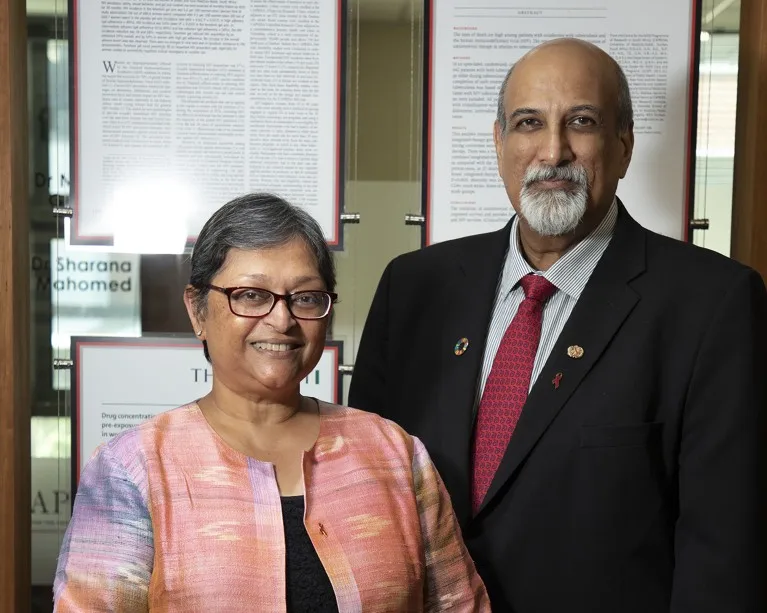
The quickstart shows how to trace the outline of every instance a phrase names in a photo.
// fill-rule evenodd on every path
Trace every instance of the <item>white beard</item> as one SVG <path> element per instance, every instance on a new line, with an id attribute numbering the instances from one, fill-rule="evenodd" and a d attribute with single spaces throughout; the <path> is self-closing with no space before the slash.
<path id="1" fill-rule="evenodd" d="M 581 221 L 587 209 L 588 191 L 585 171 L 577 167 L 561 168 L 539 167 L 529 169 L 526 177 L 525 184 L 520 193 L 520 213 L 533 231 L 542 236 L 560 236 L 573 232 Z M 573 187 L 566 189 L 543 189 L 534 184 L 539 180 L 555 180 L 557 179 L 573 181 Z"/>
<path id="2" fill-rule="evenodd" d="M 523 189 L 520 196 L 520 214 L 527 222 L 531 229 L 541 236 L 559 236 L 567 234 L 575 230 L 585 214 L 587 198 L 584 190 L 579 190 L 573 193 L 566 190 L 558 189 L 529 193 L 529 190 Z"/>

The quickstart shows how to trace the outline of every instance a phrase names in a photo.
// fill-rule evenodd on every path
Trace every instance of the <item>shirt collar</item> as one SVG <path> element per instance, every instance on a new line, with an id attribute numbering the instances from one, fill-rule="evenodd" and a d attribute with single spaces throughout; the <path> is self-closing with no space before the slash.
<path id="1" fill-rule="evenodd" d="M 618 216 L 617 200 L 614 198 L 608 211 L 598 227 L 559 258 L 551 268 L 544 272 L 537 271 L 531 267 L 524 257 L 519 242 L 519 215 L 514 217 L 510 234 L 510 242 L 503 273 L 499 296 L 505 298 L 518 284 L 521 278 L 528 274 L 541 274 L 561 291 L 574 299 L 578 299 L 598 262 L 611 240 Z"/>

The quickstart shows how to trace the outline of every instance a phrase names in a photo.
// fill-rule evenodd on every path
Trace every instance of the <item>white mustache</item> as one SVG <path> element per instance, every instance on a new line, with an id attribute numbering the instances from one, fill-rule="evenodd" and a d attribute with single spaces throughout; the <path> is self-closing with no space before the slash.
<path id="1" fill-rule="evenodd" d="M 544 181 L 567 181 L 586 188 L 588 184 L 588 178 L 585 170 L 583 167 L 572 165 L 558 167 L 542 165 L 528 168 L 523 181 L 523 186 L 527 187 L 537 182 Z"/>

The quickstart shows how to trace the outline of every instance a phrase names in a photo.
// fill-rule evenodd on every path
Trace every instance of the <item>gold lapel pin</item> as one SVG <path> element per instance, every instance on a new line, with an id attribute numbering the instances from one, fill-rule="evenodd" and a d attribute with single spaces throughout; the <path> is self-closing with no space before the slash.
<path id="1" fill-rule="evenodd" d="M 465 337 L 458 340 L 454 347 L 454 354 L 457 356 L 461 356 L 467 349 L 469 345 L 469 340 Z"/>
<path id="2" fill-rule="evenodd" d="M 572 345 L 567 348 L 567 354 L 570 358 L 577 359 L 581 358 L 584 354 L 584 350 L 581 346 L 577 345 Z"/>

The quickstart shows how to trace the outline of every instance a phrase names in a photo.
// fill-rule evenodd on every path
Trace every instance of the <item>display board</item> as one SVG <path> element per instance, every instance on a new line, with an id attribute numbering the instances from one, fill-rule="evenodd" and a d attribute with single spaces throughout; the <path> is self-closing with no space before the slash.
<path id="1" fill-rule="evenodd" d="M 322 227 L 329 245 L 342 249 L 340 225 L 343 192 L 345 0 L 141 0 L 70 0 L 72 77 L 72 244 L 112 246 L 123 253 L 179 253 L 190 247 L 209 214 L 235 196 L 257 191 L 276 193 L 310 212 Z"/>
<path id="2" fill-rule="evenodd" d="M 212 386 L 213 372 L 203 353 L 200 341 L 192 336 L 157 336 L 136 338 L 110 338 L 72 337 L 74 407 L 72 423 L 73 457 L 73 484 L 78 482 L 81 468 L 98 446 L 123 431 L 167 410 L 195 401 L 209 392 Z M 301 393 L 327 402 L 341 404 L 342 386 L 339 366 L 343 350 L 342 341 L 328 341 L 317 368 L 301 383 Z"/>
<path id="3" fill-rule="evenodd" d="M 498 173 L 492 134 L 499 89 L 510 66 L 539 43 L 566 35 L 590 41 L 611 54 L 625 71 L 631 89 L 635 119 L 635 148 L 627 177 L 619 183 L 618 194 L 633 217 L 648 229 L 679 239 L 687 239 L 694 155 L 694 136 L 700 0 L 627 2 L 623 0 L 562 0 L 511 4 L 505 0 L 489 0 L 478 3 L 453 0 L 426 0 L 427 28 L 425 130 L 426 144 L 424 194 L 425 244 L 498 229 L 507 222 L 513 212 Z"/>

